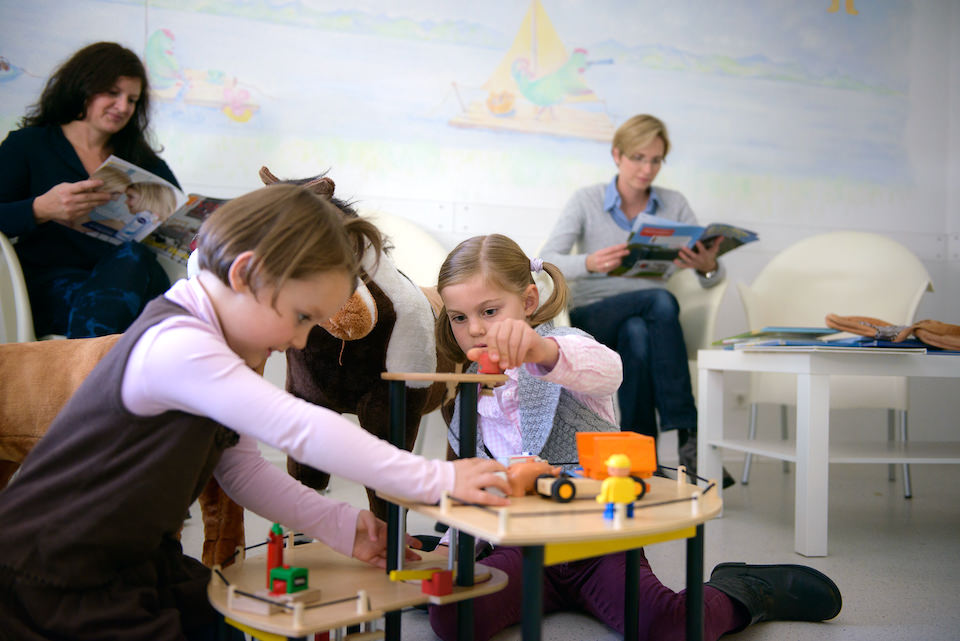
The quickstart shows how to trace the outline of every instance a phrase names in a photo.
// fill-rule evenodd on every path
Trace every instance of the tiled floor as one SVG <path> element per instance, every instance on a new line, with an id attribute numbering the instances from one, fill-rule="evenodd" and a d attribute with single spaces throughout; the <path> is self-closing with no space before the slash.
<path id="1" fill-rule="evenodd" d="M 725 493 L 725 515 L 706 526 L 706 574 L 719 561 L 745 561 L 755 563 L 806 563 L 833 577 L 843 592 L 844 609 L 834 621 L 824 624 L 763 623 L 730 637 L 746 641 L 789 640 L 899 641 L 904 640 L 954 640 L 960 638 L 960 608 L 957 604 L 960 577 L 960 466 L 913 466 L 913 500 L 904 500 L 900 483 L 888 483 L 885 465 L 835 465 L 831 467 L 829 525 L 830 557 L 806 559 L 793 552 L 793 517 L 794 475 L 783 473 L 779 462 L 760 460 L 754 466 L 750 485 L 733 487 Z M 547 616 L 542 638 L 554 641 L 619 639 L 619 635 L 586 616 L 574 612 Z M 673 542 L 649 547 L 646 554 L 662 582 L 676 590 L 684 586 L 684 543 Z M 403 640 L 431 641 L 435 639 L 424 612 L 410 611 L 403 615 Z M 427 422 L 425 455 L 439 456 L 443 451 L 443 424 L 434 416 Z M 366 497 L 359 487 L 334 479 L 330 496 L 364 505 Z M 199 555 L 200 539 L 199 509 L 194 505 L 193 514 L 183 533 L 187 551 Z M 248 512 L 246 523 L 248 544 L 262 541 L 269 524 Z M 411 515 L 409 529 L 413 533 L 429 533 L 434 525 Z M 497 641 L 520 639 L 518 626 L 495 636 Z M 667 436 L 660 445 L 666 464 L 675 448 Z M 737 478 L 742 465 L 732 458 L 727 466 Z"/>

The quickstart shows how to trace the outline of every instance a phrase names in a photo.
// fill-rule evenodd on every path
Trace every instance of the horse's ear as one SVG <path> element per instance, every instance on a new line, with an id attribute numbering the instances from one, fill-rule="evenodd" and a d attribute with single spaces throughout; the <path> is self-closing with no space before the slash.
<path id="1" fill-rule="evenodd" d="M 333 180 L 325 176 L 316 178 L 304 184 L 303 187 L 311 191 L 317 195 L 328 199 L 333 197 L 335 188 L 335 184 Z"/>
<path id="2" fill-rule="evenodd" d="M 266 166 L 262 166 L 259 171 L 259 176 L 262 181 L 265 185 L 269 185 L 274 184 L 279 182 L 279 180 Z"/>

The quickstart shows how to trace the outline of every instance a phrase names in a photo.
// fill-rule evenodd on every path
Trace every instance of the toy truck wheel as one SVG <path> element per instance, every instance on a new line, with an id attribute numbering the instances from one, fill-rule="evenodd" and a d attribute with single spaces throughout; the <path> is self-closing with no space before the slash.
<path id="1" fill-rule="evenodd" d="M 645 496 L 647 489 L 647 485 L 643 479 L 634 476 L 633 478 L 640 486 L 640 490 L 637 495 L 635 500 L 639 500 Z"/>
<path id="2" fill-rule="evenodd" d="M 576 495 L 576 488 L 574 484 L 570 479 L 561 477 L 554 482 L 551 488 L 551 498 L 556 501 L 562 503 L 566 503 L 572 501 Z"/>

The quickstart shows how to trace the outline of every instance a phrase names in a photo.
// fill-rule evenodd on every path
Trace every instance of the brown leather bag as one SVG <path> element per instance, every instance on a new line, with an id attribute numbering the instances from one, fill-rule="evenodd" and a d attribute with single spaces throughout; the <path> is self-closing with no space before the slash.
<path id="1" fill-rule="evenodd" d="M 924 320 L 905 326 L 898 326 L 875 318 L 858 316 L 841 316 L 834 314 L 827 314 L 825 321 L 828 327 L 841 331 L 893 342 L 902 342 L 912 335 L 918 340 L 928 345 L 948 350 L 960 350 L 960 325 L 955 325 L 933 320 Z"/>

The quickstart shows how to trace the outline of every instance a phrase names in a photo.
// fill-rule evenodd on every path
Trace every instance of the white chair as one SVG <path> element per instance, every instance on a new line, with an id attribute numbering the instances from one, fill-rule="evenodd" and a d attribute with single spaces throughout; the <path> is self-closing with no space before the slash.
<path id="1" fill-rule="evenodd" d="M 729 284 L 726 279 L 710 288 L 703 288 L 693 269 L 683 269 L 674 274 L 666 283 L 666 287 L 676 298 L 680 306 L 679 317 L 687 350 L 693 393 L 696 399 L 698 382 L 697 353 L 699 349 L 709 349 L 716 336 L 715 328 L 720 304 Z"/>
<path id="2" fill-rule="evenodd" d="M 392 245 L 389 254 L 397 268 L 416 284 L 422 287 L 435 287 L 440 268 L 448 253 L 447 249 L 434 237 L 416 223 L 408 219 L 378 211 L 367 212 L 363 211 L 360 216 L 370 219 L 387 238 L 388 244 Z"/>
<path id="3" fill-rule="evenodd" d="M 31 307 L 21 267 L 13 245 L 6 236 L 0 233 L 0 343 L 21 342 L 30 342 L 35 340 Z"/>
<path id="4" fill-rule="evenodd" d="M 870 316 L 898 324 L 912 323 L 921 297 L 931 286 L 930 276 L 920 260 L 900 244 L 884 236 L 867 232 L 839 231 L 806 238 L 783 250 L 764 267 L 750 286 L 738 284 L 749 328 L 758 329 L 767 326 L 824 326 L 826 313 Z M 830 380 L 830 408 L 879 408 L 888 410 L 888 439 L 893 440 L 895 418 L 899 416 L 901 440 L 907 441 L 907 382 L 905 377 L 874 377 L 832 376 Z M 756 437 L 758 403 L 780 404 L 781 433 L 786 438 L 786 405 L 796 405 L 795 376 L 784 374 L 751 374 L 748 400 L 751 404 L 749 439 Z M 904 464 L 904 491 L 907 498 L 911 496 L 909 466 Z M 743 485 L 748 483 L 752 456 L 747 453 L 742 480 Z M 893 465 L 889 477 L 893 480 Z"/>

